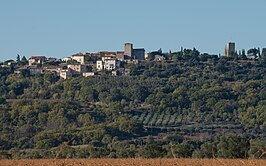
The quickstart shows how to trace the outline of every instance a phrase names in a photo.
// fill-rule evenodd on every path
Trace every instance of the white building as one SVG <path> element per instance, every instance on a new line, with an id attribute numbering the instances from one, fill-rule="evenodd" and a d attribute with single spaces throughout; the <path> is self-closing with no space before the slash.
<path id="1" fill-rule="evenodd" d="M 90 77 L 95 75 L 95 73 L 93 72 L 86 72 L 82 74 L 84 77 Z"/>
<path id="2" fill-rule="evenodd" d="M 67 62 L 72 60 L 72 58 L 71 57 L 68 57 L 60 59 L 64 62 Z"/>
<path id="3" fill-rule="evenodd" d="M 72 74 L 71 69 L 67 69 L 63 70 L 60 70 L 60 77 L 64 79 L 66 79 L 72 76 Z"/>
<path id="4" fill-rule="evenodd" d="M 75 60 L 81 64 L 85 64 L 85 55 L 81 54 L 74 54 L 76 55 L 72 55 L 72 59 Z"/>
<path id="5" fill-rule="evenodd" d="M 97 70 L 101 71 L 102 70 L 104 69 L 104 62 L 102 60 L 98 60 L 96 63 L 96 66 Z"/>
<path id="6" fill-rule="evenodd" d="M 120 67 L 120 61 L 119 61 L 115 59 L 106 59 L 104 62 L 104 69 L 107 70 L 113 70 L 117 68 L 118 67 Z"/>
<path id="7" fill-rule="evenodd" d="M 38 64 L 42 64 L 46 61 L 46 57 L 44 56 L 34 56 L 30 57 L 28 61 L 29 65 L 30 66 Z"/>
<path id="8" fill-rule="evenodd" d="M 111 56 L 106 56 L 102 57 L 102 61 L 113 59 L 116 59 L 116 56 L 115 56 L 109 55 Z"/>
<path id="9" fill-rule="evenodd" d="M 106 57 L 102 57 L 102 60 L 98 60 L 96 63 L 96 66 L 97 70 L 114 70 L 119 67 L 120 67 L 120 61 L 114 58 Z"/>
<path id="10" fill-rule="evenodd" d="M 79 73 L 87 72 L 86 71 L 87 67 L 85 66 L 87 65 L 77 64 L 71 64 L 73 65 L 68 65 L 67 68 Z"/>

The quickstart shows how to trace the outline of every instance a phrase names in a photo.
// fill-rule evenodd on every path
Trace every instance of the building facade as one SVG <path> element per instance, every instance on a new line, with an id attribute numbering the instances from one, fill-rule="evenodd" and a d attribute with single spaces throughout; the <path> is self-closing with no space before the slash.
<path id="1" fill-rule="evenodd" d="M 63 69 L 65 70 L 60 70 L 60 73 L 59 74 L 61 78 L 66 79 L 73 76 L 72 75 L 71 69 Z"/>
<path id="2" fill-rule="evenodd" d="M 65 57 L 67 58 L 62 58 L 61 61 L 66 62 L 71 61 L 73 59 L 70 57 Z"/>
<path id="3" fill-rule="evenodd" d="M 233 42 L 229 42 L 226 46 L 224 55 L 227 57 L 229 56 L 233 56 L 235 53 L 236 52 L 235 47 L 235 43 Z"/>
<path id="4" fill-rule="evenodd" d="M 133 44 L 131 43 L 125 43 L 124 50 L 124 55 L 131 57 L 132 57 L 133 51 Z"/>
<path id="5" fill-rule="evenodd" d="M 98 60 L 96 63 L 96 66 L 97 70 L 101 71 L 102 70 L 104 69 L 104 62 L 102 60 Z"/>
<path id="6" fill-rule="evenodd" d="M 29 65 L 30 66 L 39 64 L 43 64 L 46 60 L 46 57 L 44 56 L 34 56 L 30 57 L 28 61 Z"/>
<path id="7" fill-rule="evenodd" d="M 84 77 L 91 77 L 95 75 L 95 73 L 93 72 L 86 72 L 82 74 Z"/>
<path id="8" fill-rule="evenodd" d="M 72 59 L 75 60 L 81 64 L 85 64 L 85 55 L 81 54 L 74 54 L 76 55 L 72 55 Z"/>
<path id="9" fill-rule="evenodd" d="M 125 43 L 124 50 L 124 55 L 130 57 L 130 59 L 139 60 L 140 60 L 140 61 L 145 59 L 145 49 L 143 48 L 134 49 L 133 46 L 133 44 L 131 43 Z"/>
<path id="10" fill-rule="evenodd" d="M 116 56 L 117 59 L 121 61 L 124 61 L 125 59 L 125 55 L 124 51 L 117 51 Z"/>
<path id="11" fill-rule="evenodd" d="M 115 70 L 115 69 L 120 67 L 120 61 L 115 58 L 106 57 L 102 57 L 102 60 L 98 60 L 96 63 L 96 67 L 98 71 L 105 70 Z"/>
<path id="12" fill-rule="evenodd" d="M 67 68 L 72 70 L 78 73 L 82 73 L 88 71 L 85 69 L 87 69 L 86 65 L 78 64 L 74 64 L 72 65 L 68 65 Z"/>
<path id="13" fill-rule="evenodd" d="M 145 59 L 145 49 L 141 48 L 143 49 L 133 49 L 133 58 L 137 60 L 141 60 L 140 61 Z"/>
<path id="14" fill-rule="evenodd" d="M 120 67 L 120 61 L 119 61 L 115 59 L 106 59 L 104 62 L 104 69 L 107 70 L 113 70 L 117 68 L 118 67 Z"/>

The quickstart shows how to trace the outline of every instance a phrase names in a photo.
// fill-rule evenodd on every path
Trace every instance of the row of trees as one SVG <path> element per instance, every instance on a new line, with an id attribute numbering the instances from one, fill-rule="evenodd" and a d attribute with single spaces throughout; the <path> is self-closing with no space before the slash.
<path id="1" fill-rule="evenodd" d="M 185 49 L 182 46 L 180 51 L 173 52 L 171 51 L 163 53 L 162 50 L 163 49 L 160 49 L 157 51 L 150 52 L 148 55 L 149 55 L 149 60 L 153 60 L 155 57 L 155 55 L 159 55 L 163 56 L 168 60 L 174 60 L 172 61 L 181 60 L 191 60 L 191 59 L 199 61 L 203 61 L 209 58 L 214 58 L 223 57 L 220 55 L 210 55 L 207 53 L 201 53 L 195 48 L 191 49 L 187 49 Z M 265 64 L 266 60 L 266 48 L 262 48 L 262 50 L 259 48 L 252 48 L 247 51 L 244 49 L 238 52 L 235 52 L 233 56 L 229 57 L 230 58 L 235 60 L 240 59 L 247 60 L 249 59 L 258 60 Z"/>
<path id="2" fill-rule="evenodd" d="M 7 151 L 0 151 L 0 158 L 25 159 L 48 158 L 134 158 L 138 157 L 143 158 L 213 158 L 265 158 L 264 154 L 266 150 L 263 146 L 265 145 L 265 140 L 257 140 L 259 139 L 248 141 L 247 139 L 232 135 L 230 136 L 222 136 L 213 141 L 204 143 L 195 141 L 190 141 L 184 140 L 180 142 L 175 142 L 171 141 L 161 142 L 154 141 L 153 137 L 148 137 L 148 139 L 140 145 L 135 143 L 131 143 L 127 144 L 121 142 L 115 137 L 112 139 L 107 137 L 103 140 L 104 144 L 101 146 L 97 146 L 95 143 L 84 146 L 70 146 L 66 143 L 64 143 L 55 148 L 47 150 L 43 149 L 33 149 L 25 151 L 25 150 L 14 149 Z"/>

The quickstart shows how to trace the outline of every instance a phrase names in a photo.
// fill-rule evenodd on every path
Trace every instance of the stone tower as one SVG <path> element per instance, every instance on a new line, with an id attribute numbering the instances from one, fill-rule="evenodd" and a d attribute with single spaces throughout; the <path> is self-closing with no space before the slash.
<path id="1" fill-rule="evenodd" d="M 126 56 L 130 56 L 130 58 L 133 54 L 133 44 L 131 43 L 126 43 L 125 42 L 124 53 Z"/>
<path id="2" fill-rule="evenodd" d="M 228 57 L 229 56 L 233 56 L 235 53 L 235 43 L 233 42 L 229 42 L 226 46 L 225 50 L 225 54 L 224 55 Z"/>

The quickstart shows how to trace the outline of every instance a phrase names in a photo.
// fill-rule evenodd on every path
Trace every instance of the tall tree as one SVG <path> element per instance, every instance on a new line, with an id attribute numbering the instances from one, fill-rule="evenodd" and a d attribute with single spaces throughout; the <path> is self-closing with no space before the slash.
<path id="1" fill-rule="evenodd" d="M 27 59 L 24 55 L 21 60 L 23 62 L 27 62 Z"/>
<path id="2" fill-rule="evenodd" d="M 21 55 L 17 54 L 17 62 L 20 62 L 20 56 Z"/>
<path id="3" fill-rule="evenodd" d="M 248 56 L 252 56 L 256 59 L 257 59 L 259 52 L 259 50 L 255 48 L 251 48 L 253 49 L 249 49 L 247 53 L 248 53 Z"/>

